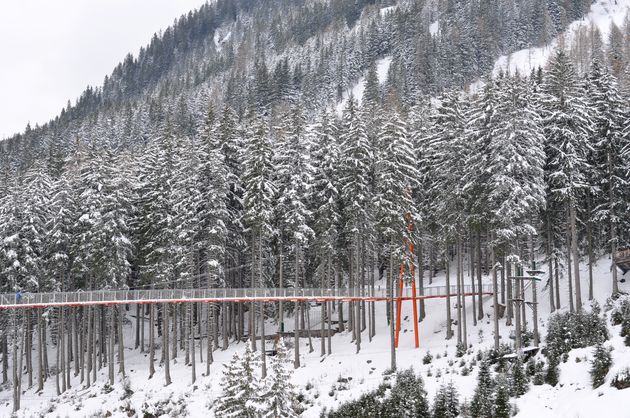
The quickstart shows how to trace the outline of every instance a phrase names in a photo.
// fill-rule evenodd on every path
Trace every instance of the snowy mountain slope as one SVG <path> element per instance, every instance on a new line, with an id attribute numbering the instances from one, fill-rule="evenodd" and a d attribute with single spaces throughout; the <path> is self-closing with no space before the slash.
<path id="1" fill-rule="evenodd" d="M 197 363 L 198 380 L 194 386 L 190 382 L 190 368 L 183 364 L 183 354 L 172 364 L 173 384 L 164 388 L 161 365 L 152 379 L 148 379 L 148 356 L 130 348 L 134 330 L 130 322 L 125 329 L 128 348 L 126 352 L 129 384 L 132 394 L 126 396 L 122 383 L 110 388 L 106 385 L 108 369 L 101 370 L 97 384 L 88 389 L 82 389 L 77 379 L 73 378 L 74 387 L 58 399 L 54 398 L 54 384 L 47 384 L 44 393 L 38 394 L 29 388 L 24 395 L 24 409 L 18 412 L 17 417 L 46 416 L 104 416 L 110 412 L 114 417 L 126 417 L 127 410 L 144 411 L 159 411 L 161 404 L 184 405 L 187 413 L 192 417 L 207 416 L 212 402 L 222 393 L 221 378 L 222 365 L 230 361 L 234 353 L 244 351 L 244 344 L 231 344 L 227 351 L 216 350 L 210 376 L 200 376 L 206 365 Z M 377 304 L 377 334 L 370 343 L 365 333 L 360 353 L 355 353 L 356 348 L 348 332 L 334 335 L 332 345 L 333 354 L 319 357 L 320 339 L 313 339 L 314 351 L 309 354 L 308 339 L 301 338 L 302 367 L 295 371 L 293 382 L 312 404 L 302 416 L 316 418 L 323 408 L 335 408 L 342 402 L 353 399 L 378 386 L 390 364 L 388 327 L 385 318 L 385 304 Z M 627 400 L 630 395 L 630 389 L 620 391 L 605 385 L 595 390 L 591 389 L 588 373 L 591 348 L 572 350 L 568 362 L 561 365 L 560 382 L 555 388 L 548 385 L 532 386 L 528 393 L 516 401 L 520 417 L 586 418 L 599 416 L 604 410 L 606 418 L 627 418 Z M 411 303 L 403 303 L 403 317 L 400 347 L 397 351 L 397 362 L 399 369 L 411 367 L 421 374 L 431 401 L 441 384 L 452 380 L 458 388 L 461 401 L 470 401 L 476 382 L 476 371 L 467 376 L 461 374 L 460 359 L 454 356 L 456 339 L 445 340 L 445 299 L 426 300 L 427 317 L 420 325 L 420 349 L 413 348 L 413 328 Z M 466 304 L 469 343 L 473 349 L 462 359 L 467 365 L 475 358 L 477 350 L 492 347 L 491 297 L 484 297 L 485 318 L 476 328 L 472 324 L 472 301 L 467 297 Z M 610 261 L 604 257 L 595 267 L 595 298 L 603 306 L 610 292 Z M 614 364 L 608 382 L 616 370 L 630 365 L 630 348 L 625 346 L 616 328 L 611 331 Z M 540 332 L 544 338 L 549 314 L 549 296 L 544 288 L 539 294 Z M 10 391 L 0 391 L 0 416 L 10 416 Z M 506 327 L 503 319 L 500 326 L 501 340 L 508 341 L 513 327 Z M 428 351 L 435 357 L 427 366 L 421 361 Z M 562 301 L 566 303 L 566 283 L 561 281 Z M 438 286 L 444 283 L 443 273 L 435 279 L 432 285 Z M 582 280 L 587 278 L 587 266 L 581 265 Z M 621 291 L 630 291 L 629 283 L 621 283 Z M 287 320 L 289 330 L 293 321 Z"/>
<path id="2" fill-rule="evenodd" d="M 525 75 L 529 75 L 532 69 L 545 66 L 555 49 L 561 46 L 571 47 L 578 31 L 585 28 L 595 27 L 601 32 L 603 42 L 608 42 L 608 37 L 612 23 L 622 27 L 626 15 L 630 12 L 630 0 L 597 0 L 591 7 L 589 13 L 582 19 L 572 22 L 565 32 L 552 41 L 549 45 L 521 50 L 508 55 L 501 56 L 494 65 L 493 73 L 494 77 L 501 72 L 518 73 Z"/>

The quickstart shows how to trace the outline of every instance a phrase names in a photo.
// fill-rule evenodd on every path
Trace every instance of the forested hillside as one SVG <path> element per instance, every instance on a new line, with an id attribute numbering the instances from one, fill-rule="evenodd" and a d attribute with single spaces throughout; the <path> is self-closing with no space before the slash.
<path id="1" fill-rule="evenodd" d="M 499 262 L 508 272 L 544 256 L 551 310 L 569 301 L 571 312 L 592 298 L 593 274 L 581 278 L 578 265 L 630 245 L 630 17 L 603 40 L 596 29 L 554 52 L 548 65 L 529 74 L 491 74 L 497 57 L 524 48 L 545 45 L 588 11 L 591 1 L 489 0 L 392 2 L 361 0 L 297 1 L 293 0 L 217 0 L 181 18 L 134 56 L 128 55 L 100 87 L 90 88 L 51 122 L 2 141 L 0 160 L 0 293 L 73 291 L 93 289 L 217 287 L 373 288 L 380 270 L 390 290 L 399 264 L 408 262 L 407 242 L 415 243 L 420 288 L 452 259 L 457 261 L 457 284 L 463 284 L 464 253 L 470 254 L 478 282 Z M 300 312 L 300 304 L 270 305 L 256 312 L 239 304 L 224 304 L 205 309 L 173 309 L 173 339 L 178 340 L 177 314 L 190 334 L 179 336 L 184 340 L 207 324 L 208 348 L 227 347 L 230 340 L 256 336 L 258 316 L 281 322 L 285 312 Z M 49 331 L 53 340 L 67 332 L 71 350 L 93 353 L 96 371 L 96 337 L 84 341 L 78 330 L 99 332 L 99 345 L 111 338 L 110 354 L 113 362 L 114 338 L 122 340 L 122 313 L 98 311 L 64 318 L 63 311 L 50 313 Z M 374 331 L 374 304 L 338 305 L 342 332 L 345 314 L 359 351 L 366 320 L 370 339 Z M 47 344 L 40 310 L 23 317 L 27 350 Z M 362 76 L 366 84 L 360 103 L 351 96 L 339 116 L 333 108 Z M 12 335 L 1 325 L 3 381 L 8 382 L 8 354 Z M 163 347 L 169 347 L 168 313 L 138 310 L 137 317 L 165 318 Z M 34 372 L 31 354 L 25 356 L 30 379 L 39 372 L 41 386 L 48 373 L 42 365 Z M 385 82 L 379 82 L 376 61 L 392 57 Z M 501 275 L 501 301 L 512 298 L 511 282 Z M 617 269 L 610 269 L 610 294 L 618 293 Z M 465 90 L 482 76 L 485 87 L 468 95 Z M 484 318 L 480 291 L 475 318 Z M 568 283 L 569 294 L 560 294 L 561 283 Z M 45 336 L 34 342 L 33 329 Z M 60 367 L 67 368 L 70 385 L 70 359 Z M 447 337 L 452 336 L 449 308 Z"/>

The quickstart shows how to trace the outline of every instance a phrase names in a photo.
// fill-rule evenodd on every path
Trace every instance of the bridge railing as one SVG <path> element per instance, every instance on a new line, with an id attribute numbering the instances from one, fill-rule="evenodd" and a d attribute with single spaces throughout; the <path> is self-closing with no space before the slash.
<path id="1" fill-rule="evenodd" d="M 362 289 L 334 288 L 227 288 L 201 289 L 154 289 L 132 290 L 107 290 L 41 293 L 5 294 L 0 294 L 0 306 L 6 306 L 26 304 L 31 305 L 66 304 L 78 304 L 96 302 L 135 302 L 139 301 L 154 302 L 167 301 L 171 302 L 180 300 L 218 301 L 281 299 L 368 298 L 384 299 L 389 297 L 386 288 L 378 286 L 373 290 L 368 287 Z M 427 286 L 422 290 L 418 288 L 417 297 L 436 297 L 457 294 L 457 286 Z M 405 287 L 399 295 L 399 288 L 394 289 L 393 298 L 413 298 L 412 288 Z M 492 293 L 492 285 L 483 285 L 481 291 L 485 293 Z M 472 293 L 472 285 L 465 285 L 462 289 L 462 293 Z M 475 293 L 480 291 L 476 288 Z"/>

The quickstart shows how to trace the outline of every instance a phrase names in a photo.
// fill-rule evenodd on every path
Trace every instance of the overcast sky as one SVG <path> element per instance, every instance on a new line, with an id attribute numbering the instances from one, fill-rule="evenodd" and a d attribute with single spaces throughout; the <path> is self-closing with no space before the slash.
<path id="1" fill-rule="evenodd" d="M 175 18 L 203 4 L 204 0 L 0 0 L 0 139 L 22 131 L 29 121 L 32 125 L 45 123 L 56 116 L 70 99 L 73 103 L 87 85 L 102 85 L 103 80 L 124 57 L 130 51 L 136 56 L 140 47 L 146 45 L 154 33 L 171 25 Z"/>

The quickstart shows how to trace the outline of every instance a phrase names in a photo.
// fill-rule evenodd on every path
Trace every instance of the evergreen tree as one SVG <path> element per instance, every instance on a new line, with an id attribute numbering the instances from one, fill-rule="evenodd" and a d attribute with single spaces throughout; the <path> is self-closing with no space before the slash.
<path id="1" fill-rule="evenodd" d="M 215 406 L 215 413 L 217 417 L 238 417 L 255 418 L 259 417 L 261 413 L 260 398 L 261 387 L 260 376 L 256 371 L 259 360 L 258 354 L 252 350 L 251 345 L 247 342 L 245 352 L 241 358 L 236 352 L 231 362 L 224 365 L 222 384 L 223 391 L 221 397 L 219 397 Z"/>
<path id="2" fill-rule="evenodd" d="M 521 359 L 517 358 L 512 367 L 510 371 L 510 393 L 512 396 L 519 397 L 527 392 L 528 388 L 528 379 L 525 373 L 523 365 Z"/>
<path id="3" fill-rule="evenodd" d="M 392 389 L 390 396 L 384 405 L 383 416 L 396 416 L 408 418 L 414 417 L 418 418 L 430 416 L 429 407 L 421 377 L 415 375 L 414 371 L 411 368 L 397 373 L 396 383 Z"/>
<path id="4" fill-rule="evenodd" d="M 264 390 L 260 400 L 262 417 L 277 418 L 292 418 L 298 416 L 295 406 L 296 402 L 294 388 L 291 382 L 292 376 L 292 369 L 288 366 L 289 358 L 289 354 L 283 339 L 281 338 L 277 341 L 276 348 L 276 355 L 272 360 L 270 375 L 267 377 Z"/>
<path id="5" fill-rule="evenodd" d="M 495 383 L 491 376 L 489 365 L 486 359 L 481 361 L 477 381 L 477 385 L 470 406 L 470 413 L 473 418 L 493 418 L 494 395 Z"/>
<path id="6" fill-rule="evenodd" d="M 612 359 L 610 351 L 608 348 L 604 347 L 602 343 L 598 343 L 595 347 L 591 364 L 590 374 L 593 388 L 596 388 L 604 384 L 607 375 L 612 365 Z"/>
<path id="7" fill-rule="evenodd" d="M 510 418 L 511 416 L 510 393 L 509 385 L 506 379 L 503 376 L 497 379 L 496 390 L 494 396 L 494 409 L 493 418 Z"/>
<path id="8" fill-rule="evenodd" d="M 459 395 L 452 381 L 441 385 L 436 395 L 433 407 L 432 414 L 432 418 L 454 418 L 458 417 L 460 412 Z"/>

